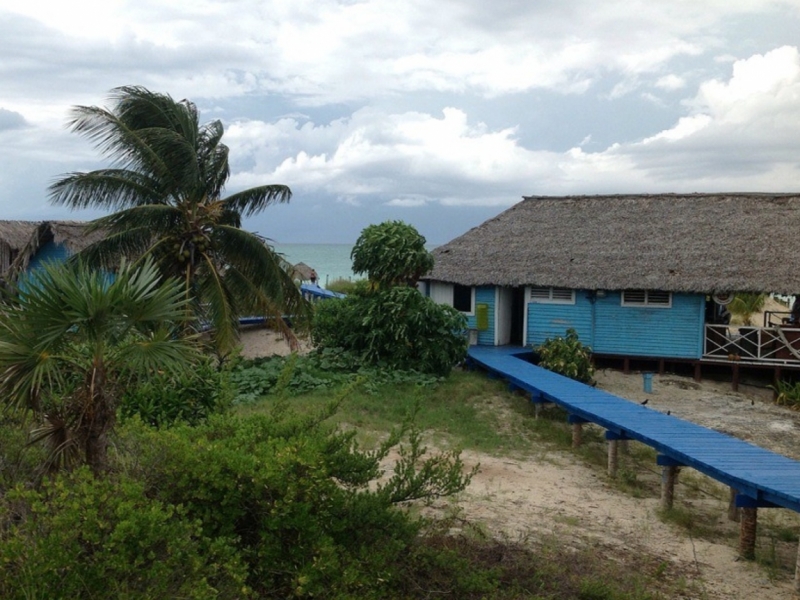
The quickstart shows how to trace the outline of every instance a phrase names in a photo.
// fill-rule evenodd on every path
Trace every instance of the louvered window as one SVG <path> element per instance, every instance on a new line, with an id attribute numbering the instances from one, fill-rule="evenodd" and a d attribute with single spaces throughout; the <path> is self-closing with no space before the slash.
<path id="1" fill-rule="evenodd" d="M 530 301 L 534 303 L 569 304 L 575 304 L 575 294 L 574 290 L 566 288 L 530 287 Z"/>
<path id="2" fill-rule="evenodd" d="M 622 294 L 622 306 L 644 306 L 651 307 L 670 308 L 672 299 L 671 292 L 667 292 L 658 290 L 625 290 Z"/>

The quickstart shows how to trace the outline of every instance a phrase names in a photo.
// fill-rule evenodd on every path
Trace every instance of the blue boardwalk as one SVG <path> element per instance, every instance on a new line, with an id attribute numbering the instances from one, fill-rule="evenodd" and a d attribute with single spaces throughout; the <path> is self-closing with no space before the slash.
<path id="1" fill-rule="evenodd" d="M 507 380 L 510 384 L 531 393 L 532 400 L 553 402 L 563 407 L 574 421 L 596 423 L 610 432 L 609 439 L 633 439 L 652 447 L 660 453 L 659 464 L 689 466 L 737 490 L 740 496 L 736 503 L 749 507 L 784 507 L 800 513 L 800 463 L 738 439 L 657 411 L 569 379 L 529 363 L 515 356 L 525 352 L 522 348 L 473 346 L 469 350 L 469 358 L 475 363 Z"/>

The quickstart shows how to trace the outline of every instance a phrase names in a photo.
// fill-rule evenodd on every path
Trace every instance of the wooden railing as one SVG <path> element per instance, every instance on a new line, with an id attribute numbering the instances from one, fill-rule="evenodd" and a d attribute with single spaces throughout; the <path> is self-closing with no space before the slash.
<path id="1" fill-rule="evenodd" d="M 706 325 L 703 358 L 766 364 L 800 364 L 800 326 L 777 325 L 766 327 L 756 327 L 744 326 L 734 327 L 727 325 Z"/>

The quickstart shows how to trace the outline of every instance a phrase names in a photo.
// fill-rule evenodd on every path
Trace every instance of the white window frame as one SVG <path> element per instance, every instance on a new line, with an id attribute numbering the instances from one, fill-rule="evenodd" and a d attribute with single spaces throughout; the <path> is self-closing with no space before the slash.
<path id="1" fill-rule="evenodd" d="M 574 305 L 576 301 L 575 289 L 546 287 L 530 286 L 528 289 L 528 294 L 529 302 L 540 304 L 551 304 Z M 569 299 L 566 298 L 564 292 L 569 292 Z M 538 297 L 533 295 L 538 292 Z M 546 291 L 546 295 L 541 293 Z"/>
<path id="2" fill-rule="evenodd" d="M 476 288 L 473 286 L 460 286 L 463 287 L 470 287 L 470 311 L 458 311 L 462 314 L 468 316 L 475 316 L 476 298 Z M 456 284 L 453 284 L 452 288 L 451 301 L 450 305 L 454 307 L 455 294 L 455 290 Z"/>
<path id="3" fill-rule="evenodd" d="M 455 285 L 451 283 L 440 282 L 430 282 L 429 295 L 435 302 L 453 307 L 455 290 Z M 466 312 L 458 311 L 465 316 L 474 316 L 476 304 L 476 290 L 475 286 L 462 286 L 471 288 L 471 312 Z"/>
<path id="4" fill-rule="evenodd" d="M 657 308 L 668 309 L 672 307 L 672 292 L 666 292 L 658 290 L 623 290 L 621 294 L 621 306 L 625 307 L 646 308 Z M 626 293 L 634 292 L 638 294 L 643 294 L 643 301 L 626 299 Z M 667 302 L 660 301 L 650 297 L 655 295 L 660 295 L 667 294 Z"/>

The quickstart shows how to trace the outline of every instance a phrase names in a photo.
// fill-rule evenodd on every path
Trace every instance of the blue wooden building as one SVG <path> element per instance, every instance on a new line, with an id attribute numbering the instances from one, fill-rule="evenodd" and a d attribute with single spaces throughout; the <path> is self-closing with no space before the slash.
<path id="1" fill-rule="evenodd" d="M 800 369 L 800 323 L 790 322 L 789 310 L 767 315 L 765 322 L 752 327 L 732 327 L 724 320 L 725 305 L 736 291 L 800 295 L 800 263 L 797 232 L 800 225 L 800 194 L 665 194 L 555 197 L 527 197 L 504 212 L 435 250 L 435 269 L 425 278 L 424 291 L 436 301 L 454 306 L 467 315 L 475 344 L 535 346 L 572 328 L 597 356 L 623 360 L 626 370 L 631 360 L 655 361 L 661 371 L 666 361 L 693 363 L 698 378 L 702 364 L 725 364 L 734 367 L 735 383 L 740 365 L 781 369 Z"/>

